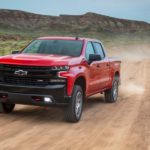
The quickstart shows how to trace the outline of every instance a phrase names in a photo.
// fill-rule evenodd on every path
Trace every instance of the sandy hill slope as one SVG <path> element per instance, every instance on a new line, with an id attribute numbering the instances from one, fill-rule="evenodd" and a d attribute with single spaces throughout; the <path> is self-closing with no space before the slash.
<path id="1" fill-rule="evenodd" d="M 98 14 L 92 13 L 87 13 L 83 15 L 68 15 L 52 16 L 42 15 L 16 10 L 12 10 L 0 9 L 0 28 L 11 28 L 20 29 L 33 30 L 38 29 L 45 30 L 49 29 L 62 31 L 66 30 L 68 31 L 72 31 L 77 30 L 86 32 L 89 31 L 102 32 L 100 31 L 115 32 L 122 32 L 131 31 L 129 32 L 140 31 L 150 29 L 150 24 L 149 24 L 145 22 L 128 20 L 120 19 L 115 18 Z"/>

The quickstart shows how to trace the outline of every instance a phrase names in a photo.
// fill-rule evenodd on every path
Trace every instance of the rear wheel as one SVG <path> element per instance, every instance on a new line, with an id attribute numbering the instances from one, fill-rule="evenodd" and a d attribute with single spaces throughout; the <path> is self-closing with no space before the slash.
<path id="1" fill-rule="evenodd" d="M 10 113 L 14 110 L 15 104 L 4 103 L 0 103 L 0 113 Z"/>
<path id="2" fill-rule="evenodd" d="M 117 76 L 115 76 L 113 81 L 112 88 L 105 91 L 105 101 L 109 103 L 111 103 L 116 102 L 118 97 L 118 93 L 119 79 Z"/>
<path id="3" fill-rule="evenodd" d="M 66 109 L 65 116 L 65 120 L 69 122 L 78 122 L 80 119 L 82 114 L 83 106 L 83 96 L 84 98 L 83 93 L 83 91 L 81 87 L 82 86 L 76 85 L 75 84 L 72 96 L 69 104 Z"/>

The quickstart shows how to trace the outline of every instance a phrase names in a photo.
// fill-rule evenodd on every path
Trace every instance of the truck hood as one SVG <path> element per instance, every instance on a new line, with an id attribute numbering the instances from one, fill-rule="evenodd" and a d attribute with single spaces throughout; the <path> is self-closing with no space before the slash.
<path id="1" fill-rule="evenodd" d="M 80 63 L 82 59 L 81 57 L 72 57 L 68 56 L 52 55 L 35 54 L 12 54 L 14 55 L 9 55 L 1 57 L 0 58 L 0 64 L 9 64 L 20 65 L 37 66 L 47 66 L 64 65 L 75 65 Z"/>

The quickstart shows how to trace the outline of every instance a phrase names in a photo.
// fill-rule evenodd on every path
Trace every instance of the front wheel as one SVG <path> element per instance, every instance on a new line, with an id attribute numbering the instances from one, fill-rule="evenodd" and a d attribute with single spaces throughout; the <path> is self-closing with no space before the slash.
<path id="1" fill-rule="evenodd" d="M 81 87 L 82 86 L 76 85 L 75 84 L 72 96 L 69 104 L 66 109 L 65 116 L 65 120 L 69 122 L 78 122 L 80 119 L 82 114 L 83 106 L 83 100 L 84 96 L 83 95 L 83 91 Z"/>
<path id="2" fill-rule="evenodd" d="M 15 104 L 4 103 L 0 103 L 0 113 L 10 113 L 14 110 Z"/>
<path id="3" fill-rule="evenodd" d="M 111 89 L 106 90 L 105 93 L 105 100 L 107 103 L 111 103 L 116 102 L 118 97 L 118 93 L 119 79 L 118 77 L 114 77 L 114 78 Z"/>

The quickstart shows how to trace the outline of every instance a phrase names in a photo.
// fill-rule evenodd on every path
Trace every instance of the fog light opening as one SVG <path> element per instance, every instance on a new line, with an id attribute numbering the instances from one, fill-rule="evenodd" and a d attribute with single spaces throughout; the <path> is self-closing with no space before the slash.
<path id="1" fill-rule="evenodd" d="M 49 97 L 44 97 L 44 102 L 48 103 L 52 103 L 53 102 L 51 98 Z"/>
<path id="2" fill-rule="evenodd" d="M 32 96 L 32 99 L 35 101 L 42 101 L 42 97 L 36 96 Z"/>

